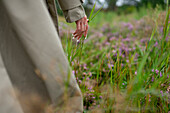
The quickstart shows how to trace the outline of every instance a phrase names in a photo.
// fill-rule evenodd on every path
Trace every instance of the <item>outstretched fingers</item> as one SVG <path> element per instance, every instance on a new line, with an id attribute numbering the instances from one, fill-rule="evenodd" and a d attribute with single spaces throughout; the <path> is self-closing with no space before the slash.
<path id="1" fill-rule="evenodd" d="M 77 29 L 76 30 L 73 34 L 74 38 L 77 38 L 78 41 L 82 36 L 83 34 L 86 38 L 88 30 L 88 20 L 86 16 L 80 19 L 81 20 L 76 21 L 76 25 Z"/>

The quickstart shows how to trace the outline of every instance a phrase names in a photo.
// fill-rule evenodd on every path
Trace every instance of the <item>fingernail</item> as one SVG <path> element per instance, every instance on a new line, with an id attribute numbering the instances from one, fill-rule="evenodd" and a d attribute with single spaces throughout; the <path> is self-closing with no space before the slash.
<path id="1" fill-rule="evenodd" d="M 72 39 L 75 39 L 74 35 L 72 33 Z"/>

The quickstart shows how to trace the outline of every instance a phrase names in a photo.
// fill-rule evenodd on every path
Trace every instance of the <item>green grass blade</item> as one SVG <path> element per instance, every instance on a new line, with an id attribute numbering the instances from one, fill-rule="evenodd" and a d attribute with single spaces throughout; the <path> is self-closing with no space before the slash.
<path id="1" fill-rule="evenodd" d="M 90 20 L 91 22 L 97 14 L 103 9 L 103 5 L 94 15 Z"/>
<path id="2" fill-rule="evenodd" d="M 96 1 L 95 3 L 90 14 L 89 21 L 90 22 L 95 8 L 96 6 Z"/>

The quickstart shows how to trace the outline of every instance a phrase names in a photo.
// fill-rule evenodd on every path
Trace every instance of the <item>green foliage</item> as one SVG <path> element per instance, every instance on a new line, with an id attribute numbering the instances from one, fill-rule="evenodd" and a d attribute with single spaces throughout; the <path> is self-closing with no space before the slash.
<path id="1" fill-rule="evenodd" d="M 116 2 L 119 0 L 106 0 L 106 1 L 108 5 L 108 9 L 111 10 L 115 10 L 117 6 L 116 7 Z"/>
<path id="2" fill-rule="evenodd" d="M 163 9 L 164 8 L 166 7 L 166 3 L 165 5 L 166 1 L 164 0 L 141 0 L 141 3 L 139 4 L 145 5 L 147 8 L 148 4 L 152 4 L 150 5 L 154 8 L 156 8 L 157 5 L 161 5 Z"/>
<path id="3" fill-rule="evenodd" d="M 132 13 L 136 11 L 136 7 L 134 6 L 127 5 L 123 5 L 123 6 L 118 8 L 117 11 L 118 14 L 123 14 L 121 13 L 125 14 L 129 14 Z"/>
<path id="4" fill-rule="evenodd" d="M 63 16 L 63 13 L 57 1 L 58 0 L 55 0 L 56 4 L 57 12 L 59 16 Z"/>
<path id="5" fill-rule="evenodd" d="M 170 31 L 169 27 L 170 27 L 169 19 L 170 10 L 167 8 L 166 16 L 162 15 L 165 12 L 161 11 L 155 11 L 158 16 L 154 16 L 153 10 L 149 11 L 146 9 L 142 9 L 141 14 L 135 12 L 129 15 L 123 15 L 117 16 L 116 13 L 111 12 L 107 13 L 103 12 L 98 13 L 97 18 L 94 18 L 90 23 L 91 28 L 88 37 L 87 41 L 83 36 L 78 44 L 73 39 L 69 38 L 64 38 L 67 42 L 65 48 L 66 53 L 71 66 L 74 72 L 84 97 L 84 112 L 91 112 L 91 110 L 97 112 L 116 113 L 137 112 L 141 113 L 146 112 L 163 112 L 167 113 L 170 109 L 169 100 L 169 92 L 167 93 L 169 87 L 170 81 L 169 74 L 170 76 L 170 51 L 170 40 L 168 39 Z M 90 19 L 91 21 L 93 13 L 91 14 Z M 121 21 L 126 22 L 126 23 L 121 24 Z M 163 17 L 163 21 L 159 20 Z M 142 43 L 145 38 L 146 41 Z M 138 19 L 137 21 L 133 19 Z"/>

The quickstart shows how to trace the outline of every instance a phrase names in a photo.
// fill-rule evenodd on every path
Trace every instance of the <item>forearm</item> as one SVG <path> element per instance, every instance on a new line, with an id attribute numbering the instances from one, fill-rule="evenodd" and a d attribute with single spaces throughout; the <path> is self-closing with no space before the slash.
<path id="1" fill-rule="evenodd" d="M 85 16 L 85 12 L 83 7 L 82 5 L 83 1 L 81 0 L 58 0 L 58 1 L 63 12 L 65 17 L 66 21 L 70 23 L 73 22 L 74 22 L 84 17 Z"/>
<path id="2" fill-rule="evenodd" d="M 63 11 L 66 21 L 70 23 L 74 22 L 78 20 L 79 20 L 85 16 L 85 14 L 84 9 L 82 5 L 81 5 L 77 7 L 72 9 Z"/>

